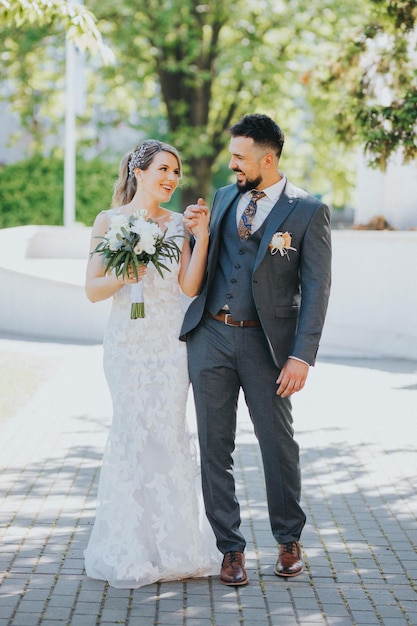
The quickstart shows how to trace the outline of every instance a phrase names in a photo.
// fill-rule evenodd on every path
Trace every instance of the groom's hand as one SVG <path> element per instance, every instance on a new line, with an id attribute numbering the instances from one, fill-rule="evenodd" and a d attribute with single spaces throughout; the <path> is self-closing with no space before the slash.
<path id="1" fill-rule="evenodd" d="M 295 359 L 289 358 L 284 365 L 277 380 L 278 388 L 276 393 L 283 398 L 287 397 L 299 391 L 304 387 L 309 371 L 309 365 L 306 363 Z"/>

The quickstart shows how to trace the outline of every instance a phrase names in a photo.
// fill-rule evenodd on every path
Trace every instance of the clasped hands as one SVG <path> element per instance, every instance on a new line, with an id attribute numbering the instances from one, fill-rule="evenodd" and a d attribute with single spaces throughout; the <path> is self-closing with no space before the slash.
<path id="1" fill-rule="evenodd" d="M 208 207 L 207 207 L 203 198 L 198 198 L 197 204 L 189 205 L 186 208 L 183 215 L 184 224 L 187 230 L 197 239 L 207 236 L 209 229 L 209 220 L 210 216 Z"/>

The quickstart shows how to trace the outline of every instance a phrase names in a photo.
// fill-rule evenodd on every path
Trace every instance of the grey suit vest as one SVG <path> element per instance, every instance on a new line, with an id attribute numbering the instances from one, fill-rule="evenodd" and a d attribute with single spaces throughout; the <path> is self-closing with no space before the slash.
<path id="1" fill-rule="evenodd" d="M 252 293 L 252 273 L 259 245 L 267 220 L 244 242 L 241 242 L 238 236 L 236 221 L 236 214 L 237 200 L 229 209 L 222 221 L 220 239 L 219 254 L 216 272 L 207 297 L 206 308 L 214 316 L 224 305 L 228 305 L 233 320 L 257 320 L 258 317 Z"/>

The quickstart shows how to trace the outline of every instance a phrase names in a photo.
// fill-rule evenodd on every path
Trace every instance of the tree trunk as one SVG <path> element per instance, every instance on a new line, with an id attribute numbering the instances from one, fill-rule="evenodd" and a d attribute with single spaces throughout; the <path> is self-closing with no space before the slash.
<path id="1" fill-rule="evenodd" d="M 183 211 L 187 205 L 197 203 L 198 198 L 203 198 L 209 207 L 212 193 L 211 184 L 211 169 L 213 165 L 214 157 L 192 157 L 188 159 L 189 171 L 189 179 L 186 186 L 181 191 L 181 210 Z"/>

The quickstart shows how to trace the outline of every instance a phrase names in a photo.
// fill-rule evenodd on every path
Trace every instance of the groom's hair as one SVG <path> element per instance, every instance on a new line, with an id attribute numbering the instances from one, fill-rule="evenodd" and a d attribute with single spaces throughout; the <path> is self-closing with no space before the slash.
<path id="1" fill-rule="evenodd" d="M 248 114 L 243 117 L 235 124 L 230 129 L 230 134 L 234 137 L 242 136 L 252 138 L 255 143 L 263 147 L 273 150 L 279 159 L 281 155 L 285 139 L 284 133 L 276 123 L 271 118 L 266 115 L 260 114 Z"/>

